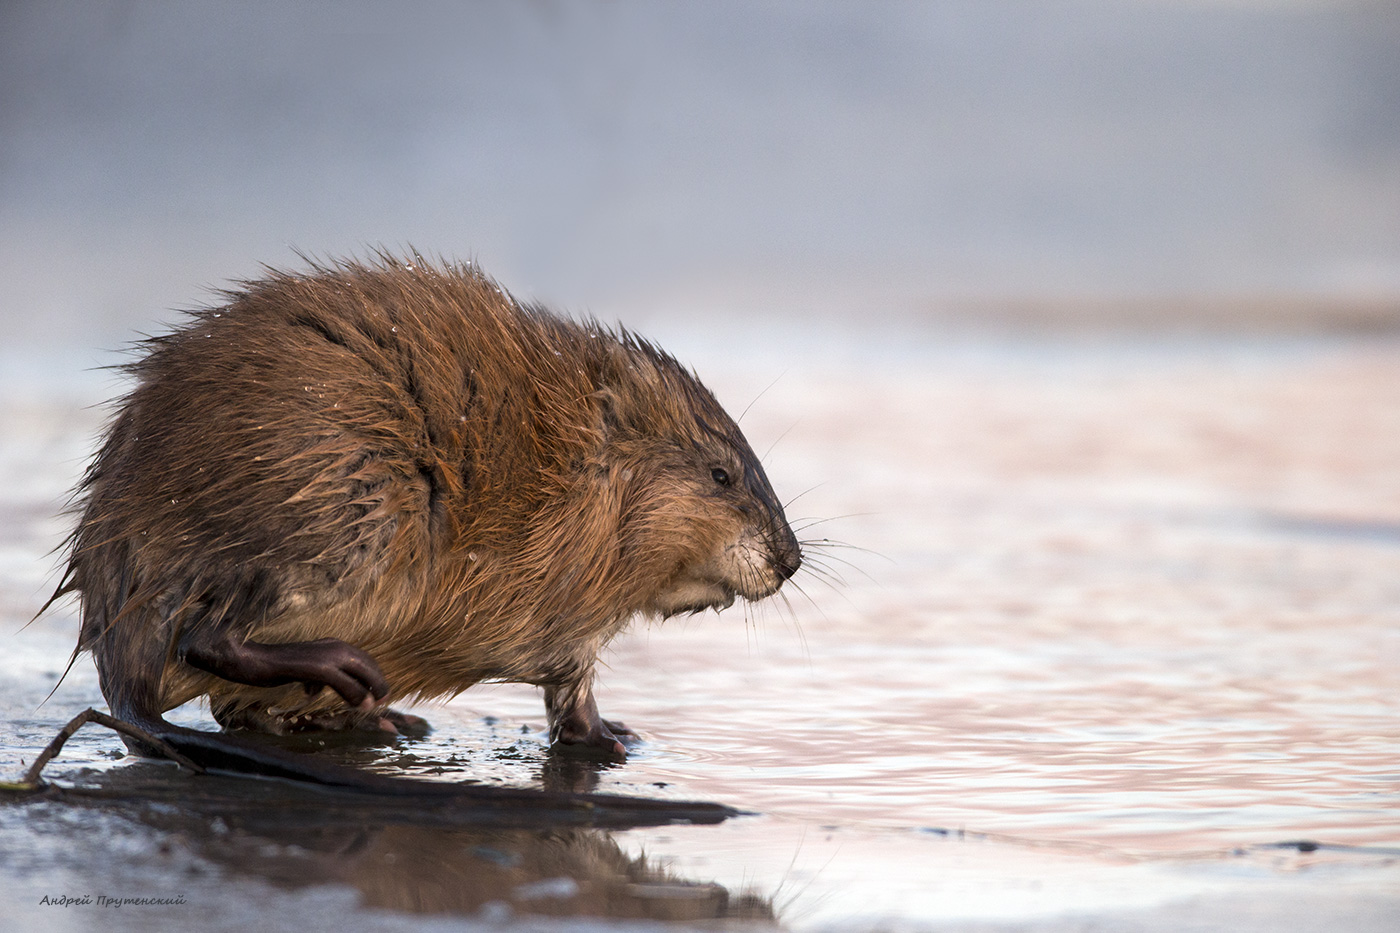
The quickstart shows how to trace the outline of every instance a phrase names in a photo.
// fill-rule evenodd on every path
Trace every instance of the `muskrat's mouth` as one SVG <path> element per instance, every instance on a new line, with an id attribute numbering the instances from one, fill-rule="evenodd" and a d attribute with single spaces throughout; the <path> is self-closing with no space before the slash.
<path id="1" fill-rule="evenodd" d="M 658 606 L 664 616 L 669 617 L 687 613 L 694 614 L 710 609 L 720 610 L 731 606 L 736 599 L 737 591 L 724 582 L 716 581 L 691 581 L 664 595 L 658 601 Z"/>
<path id="2" fill-rule="evenodd" d="M 736 598 L 735 592 L 725 587 L 720 588 L 721 595 L 713 599 L 698 602 L 694 604 L 680 608 L 674 614 L 689 613 L 693 615 L 709 609 L 720 610 L 730 607 L 734 602 Z"/>
<path id="3" fill-rule="evenodd" d="M 734 603 L 736 596 L 735 591 L 726 586 L 720 586 L 724 596 L 718 601 L 711 604 L 708 608 L 722 609 L 727 608 Z"/>

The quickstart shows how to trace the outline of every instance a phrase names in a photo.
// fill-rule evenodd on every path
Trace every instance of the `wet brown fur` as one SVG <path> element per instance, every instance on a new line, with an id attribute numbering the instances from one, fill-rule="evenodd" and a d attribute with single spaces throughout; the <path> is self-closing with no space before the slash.
<path id="1" fill-rule="evenodd" d="M 760 466 L 734 422 L 692 374 L 660 350 L 625 331 L 564 319 L 518 302 L 474 268 L 384 258 L 317 266 L 304 273 L 275 272 L 228 293 L 223 306 L 195 313 L 184 327 L 147 342 L 147 353 L 129 367 L 137 384 L 122 403 L 80 490 L 82 509 L 62 590 L 81 594 L 81 650 L 92 651 L 114 713 L 140 720 L 204 695 L 223 724 L 279 732 L 303 720 L 324 724 L 349 708 L 335 691 L 294 683 L 265 688 L 235 683 L 185 663 L 180 648 L 192 632 L 218 630 L 264 644 L 339 638 L 372 656 L 391 686 L 384 702 L 451 696 L 484 679 L 543 684 L 552 712 L 592 706 L 592 669 L 599 650 L 636 614 L 659 616 L 770 594 L 797 568 L 801 553 Z M 694 576 L 723 577 L 697 597 Z M 712 478 L 717 466 L 734 477 L 727 487 Z"/>

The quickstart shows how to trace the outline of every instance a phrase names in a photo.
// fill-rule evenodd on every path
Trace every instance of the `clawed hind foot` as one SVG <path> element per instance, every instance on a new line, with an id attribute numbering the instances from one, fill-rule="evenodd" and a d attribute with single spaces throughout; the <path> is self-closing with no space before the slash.
<path id="1" fill-rule="evenodd" d="M 425 719 L 378 705 L 378 701 L 389 693 L 388 685 L 375 660 L 365 652 L 341 640 L 328 638 L 304 642 L 270 644 L 239 640 L 226 631 L 194 630 L 181 639 L 181 655 L 189 665 L 236 683 L 268 688 L 301 681 L 308 696 L 328 688 L 341 696 L 347 707 L 298 713 L 215 701 L 211 705 L 215 718 L 226 730 L 284 734 L 320 731 L 342 732 L 353 731 L 422 737 L 432 730 Z"/>
<path id="2" fill-rule="evenodd" d="M 419 738 L 431 733 L 431 726 L 424 718 L 387 707 L 374 708 L 367 711 L 346 709 L 287 715 L 276 715 L 264 709 L 245 707 L 213 710 L 215 718 L 227 731 L 251 731 L 281 735 L 321 731 L 336 732 L 363 732 Z"/>

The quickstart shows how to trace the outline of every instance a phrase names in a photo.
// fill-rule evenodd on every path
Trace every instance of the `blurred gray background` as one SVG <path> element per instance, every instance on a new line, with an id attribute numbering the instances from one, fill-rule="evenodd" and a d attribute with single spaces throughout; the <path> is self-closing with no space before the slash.
<path id="1" fill-rule="evenodd" d="M 776 320 L 954 320 L 1003 307 L 1102 309 L 1131 303 L 1164 320 L 1225 299 L 1265 319 L 1291 303 L 1393 312 L 1400 277 L 1400 4 L 1293 0 L 1135 0 L 1131 2 L 476 2 L 4 2 L 0 7 L 0 331 L 7 347 L 115 346 L 212 297 L 208 289 L 266 264 L 295 266 L 297 249 L 322 257 L 404 247 L 480 262 L 516 293 L 609 318 L 769 316 Z"/>

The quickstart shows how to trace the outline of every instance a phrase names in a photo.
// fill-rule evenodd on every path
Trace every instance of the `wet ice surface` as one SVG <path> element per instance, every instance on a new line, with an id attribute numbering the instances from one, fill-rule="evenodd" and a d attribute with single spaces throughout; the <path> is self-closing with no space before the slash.
<path id="1" fill-rule="evenodd" d="M 217 926 L 271 915 L 306 927 L 411 923 L 414 909 L 490 924 L 512 914 L 659 916 L 589 906 L 583 863 L 660 866 L 681 888 L 635 877 L 622 887 L 650 898 L 749 899 L 759 906 L 738 917 L 799 929 L 987 925 L 1060 929 L 1095 922 L 1156 930 L 1228 922 L 1233 929 L 1391 929 L 1400 904 L 1400 344 L 1337 340 L 890 340 L 821 341 L 745 356 L 684 332 L 658 337 L 696 367 L 734 412 L 763 392 L 742 423 L 766 463 L 795 523 L 840 516 L 799 533 L 855 546 L 817 546 L 789 601 L 672 621 L 619 638 L 600 673 L 599 706 L 644 736 L 626 765 L 598 768 L 548 759 L 538 692 L 517 686 L 480 687 L 441 707 L 420 709 L 438 728 L 428 739 L 349 753 L 370 767 L 429 776 L 716 800 L 756 813 L 722 825 L 561 834 L 573 863 L 529 833 L 491 841 L 422 827 L 379 829 L 354 848 L 279 838 L 277 826 L 190 824 L 42 806 L 0 809 L 0 854 L 23 921 L 84 925 L 83 908 L 33 908 L 43 894 L 104 888 L 129 896 L 183 892 Z M 0 775 L 11 778 L 71 713 L 100 700 L 90 662 L 82 659 L 52 701 L 38 707 L 66 660 L 75 625 L 70 606 L 18 633 L 41 599 L 64 523 L 53 516 L 100 422 L 98 387 L 7 376 L 0 425 L 0 592 L 7 632 L 0 660 Z M 84 766 L 126 775 L 110 733 L 83 731 L 50 774 L 76 780 Z M 464 893 L 458 865 L 503 864 L 498 897 Z M 176 922 L 177 915 L 125 912 L 112 922 Z M 209 725 L 205 712 L 191 707 L 176 718 Z M 102 838 L 100 852 L 74 841 Z"/>

